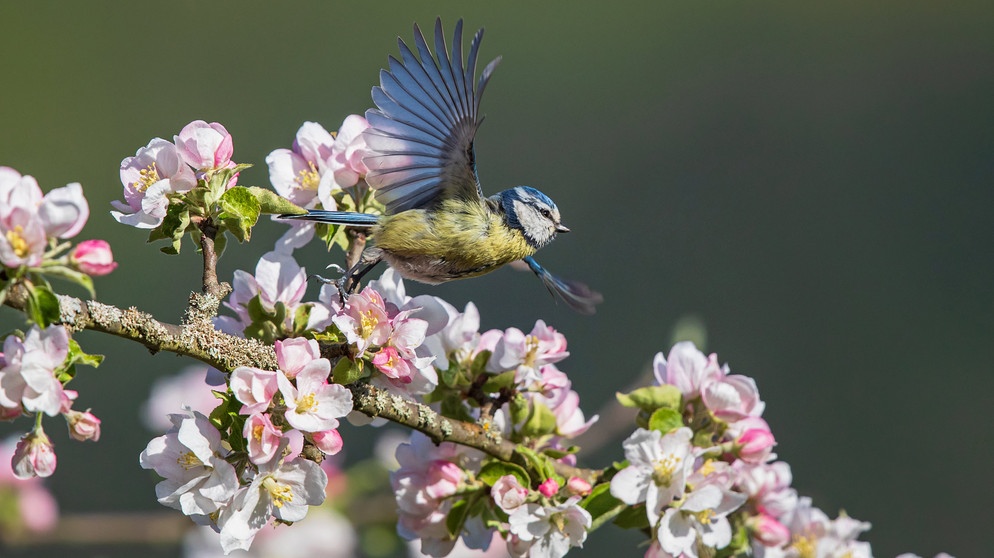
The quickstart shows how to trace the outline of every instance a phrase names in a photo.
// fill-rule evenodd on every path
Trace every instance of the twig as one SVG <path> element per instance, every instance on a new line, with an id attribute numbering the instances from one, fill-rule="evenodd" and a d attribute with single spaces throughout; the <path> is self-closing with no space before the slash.
<path id="1" fill-rule="evenodd" d="M 231 287 L 226 283 L 219 283 L 216 270 L 218 257 L 215 247 L 215 239 L 219 229 L 210 218 L 204 218 L 198 225 L 201 232 L 201 249 L 203 257 L 203 293 L 221 300 L 231 291 Z"/>

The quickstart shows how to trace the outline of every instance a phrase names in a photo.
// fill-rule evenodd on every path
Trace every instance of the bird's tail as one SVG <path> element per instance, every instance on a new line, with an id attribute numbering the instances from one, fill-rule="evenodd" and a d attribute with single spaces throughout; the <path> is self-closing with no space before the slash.
<path id="1" fill-rule="evenodd" d="M 371 227 L 377 224 L 380 216 L 371 214 L 342 211 L 314 210 L 310 210 L 305 214 L 283 214 L 278 217 L 282 219 L 293 219 L 360 227 Z"/>
<path id="2" fill-rule="evenodd" d="M 603 296 L 582 283 L 564 279 L 554 275 L 540 265 L 530 256 L 523 259 L 529 267 L 542 281 L 549 291 L 563 300 L 566 304 L 579 313 L 589 315 L 595 313 L 597 304 L 603 302 Z"/>

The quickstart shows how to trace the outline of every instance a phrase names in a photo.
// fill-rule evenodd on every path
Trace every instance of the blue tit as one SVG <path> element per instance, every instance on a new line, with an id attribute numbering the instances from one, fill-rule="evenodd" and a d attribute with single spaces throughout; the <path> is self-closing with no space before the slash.
<path id="1" fill-rule="evenodd" d="M 562 223 L 558 207 L 548 196 L 533 188 L 521 185 L 485 198 L 477 176 L 474 138 L 482 120 L 478 110 L 482 94 L 500 58 L 488 63 L 477 81 L 476 66 L 483 29 L 475 33 L 464 68 L 462 49 L 462 21 L 457 22 L 449 55 L 440 19 L 435 24 L 434 55 L 419 27 L 414 25 L 414 42 L 419 57 L 399 38 L 401 59 L 389 57 L 389 70 L 380 70 L 380 85 L 371 89 L 375 107 L 364 114 L 370 125 L 363 135 L 369 152 L 363 159 L 370 172 L 364 178 L 386 210 L 383 215 L 336 211 L 313 210 L 301 215 L 281 215 L 286 218 L 370 228 L 374 244 L 365 250 L 356 266 L 343 279 L 343 296 L 355 289 L 360 279 L 380 261 L 385 261 L 407 279 L 434 284 L 486 274 L 509 262 L 523 260 L 551 291 L 579 312 L 591 314 L 603 297 L 580 283 L 564 280 L 543 269 L 531 256 L 568 228 Z"/>

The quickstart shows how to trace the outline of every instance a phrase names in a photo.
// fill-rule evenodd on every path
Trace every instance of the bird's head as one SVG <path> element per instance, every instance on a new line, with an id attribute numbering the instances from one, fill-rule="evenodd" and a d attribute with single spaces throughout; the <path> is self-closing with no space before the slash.
<path id="1" fill-rule="evenodd" d="M 500 200 L 508 226 L 521 231 L 528 242 L 537 249 L 549 243 L 560 232 L 569 232 L 568 228 L 561 223 L 560 212 L 553 201 L 543 193 L 533 188 L 525 186 L 518 186 L 504 191 L 499 194 Z"/>

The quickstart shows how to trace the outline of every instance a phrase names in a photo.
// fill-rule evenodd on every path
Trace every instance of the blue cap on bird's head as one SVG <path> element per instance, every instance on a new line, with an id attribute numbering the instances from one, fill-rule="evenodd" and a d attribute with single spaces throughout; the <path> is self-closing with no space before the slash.
<path id="1" fill-rule="evenodd" d="M 558 232 L 569 232 L 569 229 L 562 224 L 559 210 L 555 203 L 547 196 L 538 190 L 527 186 L 517 186 L 517 187 L 502 191 L 499 196 L 502 207 L 505 213 L 508 226 L 521 231 L 529 243 L 536 248 L 540 248 L 552 240 Z"/>

